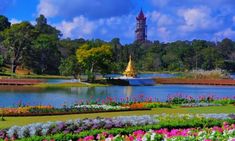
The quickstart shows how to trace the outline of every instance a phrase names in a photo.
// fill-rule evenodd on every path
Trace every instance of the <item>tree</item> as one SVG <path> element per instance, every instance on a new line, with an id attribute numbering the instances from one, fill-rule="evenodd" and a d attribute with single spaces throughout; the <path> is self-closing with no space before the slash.
<path id="1" fill-rule="evenodd" d="M 11 24 L 8 20 L 8 18 L 2 15 L 0 15 L 0 32 L 10 27 Z"/>
<path id="2" fill-rule="evenodd" d="M 44 34 L 40 34 L 33 42 L 33 53 L 30 57 L 34 59 L 30 62 L 30 65 L 36 73 L 41 74 L 57 74 L 61 56 L 59 51 L 58 50 L 58 42 L 57 38 L 53 35 Z"/>
<path id="3" fill-rule="evenodd" d="M 215 48 L 211 47 L 207 47 L 209 48 L 205 48 L 201 50 L 202 58 L 203 59 L 202 68 L 206 70 L 209 70 L 217 68 L 221 68 L 223 65 L 223 59 Z"/>
<path id="4" fill-rule="evenodd" d="M 107 44 L 99 44 L 101 43 L 96 44 L 93 40 L 92 42 L 84 44 L 78 50 L 77 48 L 76 54 L 79 65 L 80 63 L 86 70 L 88 75 L 88 79 L 89 81 L 93 81 L 95 78 L 94 72 L 100 72 L 104 73 L 108 70 L 110 70 L 106 67 L 109 66 L 111 64 L 110 62 L 112 54 L 111 47 Z"/>
<path id="5" fill-rule="evenodd" d="M 2 71 L 2 68 L 4 64 L 4 59 L 2 55 L 0 55 L 0 71 Z"/>
<path id="6" fill-rule="evenodd" d="M 218 44 L 220 53 L 222 54 L 224 58 L 228 60 L 228 59 L 232 59 L 232 52 L 235 51 L 235 43 L 231 40 L 227 38 L 224 39 Z"/>
<path id="7" fill-rule="evenodd" d="M 17 66 L 18 66 L 23 62 L 21 62 L 24 56 L 24 55 L 31 47 L 32 42 L 35 37 L 36 33 L 33 26 L 28 22 L 21 22 L 23 23 L 14 24 L 9 28 L 5 30 L 1 33 L 4 40 L 3 39 L 3 44 L 7 49 L 8 50 L 10 55 L 11 55 L 12 67 L 12 72 L 15 73 Z"/>
<path id="8" fill-rule="evenodd" d="M 61 75 L 70 76 L 72 75 L 76 80 L 77 78 L 77 76 L 80 71 L 79 65 L 77 59 L 75 55 L 71 55 L 73 56 L 69 56 L 69 57 L 62 60 L 60 66 L 59 65 L 59 70 Z"/>
<path id="9" fill-rule="evenodd" d="M 36 23 L 35 28 L 40 32 L 38 33 L 45 34 L 50 34 L 56 36 L 58 39 L 61 35 L 61 32 L 55 28 L 48 24 L 47 25 L 47 20 L 44 15 L 40 15 L 36 20 Z"/>

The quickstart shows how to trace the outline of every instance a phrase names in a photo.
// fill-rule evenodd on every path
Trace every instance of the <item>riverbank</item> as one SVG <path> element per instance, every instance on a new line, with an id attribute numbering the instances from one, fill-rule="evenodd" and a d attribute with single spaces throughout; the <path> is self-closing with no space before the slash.
<path id="1" fill-rule="evenodd" d="M 122 115 L 123 116 L 143 115 L 150 115 L 166 113 L 167 114 L 198 114 L 207 113 L 205 114 L 212 113 L 234 113 L 235 109 L 235 106 L 231 105 L 225 105 L 227 106 L 223 106 L 217 107 L 219 106 L 202 107 L 198 107 L 184 108 L 180 107 L 168 108 L 152 108 L 152 110 L 137 111 L 117 112 L 98 113 L 84 114 L 65 115 L 55 116 L 43 116 L 23 117 L 4 117 L 5 121 L 0 121 L 0 129 L 7 128 L 16 125 L 20 126 L 25 125 L 32 123 L 42 122 L 53 121 L 62 121 L 78 119 L 78 118 L 82 119 L 87 118 L 106 117 L 108 118 Z"/>
<path id="2" fill-rule="evenodd" d="M 235 86 L 235 80 L 231 79 L 195 79 L 179 78 L 154 78 L 154 80 L 155 80 L 157 84 L 180 84 L 185 85 L 183 84 L 194 85 L 222 85 Z"/>

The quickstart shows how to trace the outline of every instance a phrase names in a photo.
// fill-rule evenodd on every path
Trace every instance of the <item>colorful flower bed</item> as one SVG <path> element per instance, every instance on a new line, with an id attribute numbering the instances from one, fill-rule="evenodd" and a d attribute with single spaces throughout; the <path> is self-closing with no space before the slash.
<path id="1" fill-rule="evenodd" d="M 181 104 L 181 107 L 202 107 L 215 106 L 222 106 L 222 104 L 208 103 L 188 103 L 184 104 Z"/>
<path id="2" fill-rule="evenodd" d="M 206 96 L 199 96 L 198 98 L 194 98 L 191 96 L 189 96 L 181 94 L 176 94 L 174 95 L 168 96 L 167 100 L 166 102 L 170 104 L 188 104 L 203 103 L 218 104 L 222 105 L 231 104 L 235 104 L 235 97 L 229 98 L 230 97 L 219 98 L 212 95 Z"/>
<path id="3" fill-rule="evenodd" d="M 152 110 L 149 108 L 147 108 L 143 106 L 140 107 L 132 105 L 133 106 L 126 106 L 122 105 L 120 106 L 104 105 L 92 104 L 90 105 L 77 105 L 72 107 L 56 108 L 55 108 L 51 106 L 29 106 L 13 108 L 0 108 L 0 114 L 3 116 L 24 116 L 43 115 L 48 115 L 55 114 L 53 115 L 68 114 L 75 114 L 84 113 L 103 112 L 122 111 L 142 110 Z"/>
<path id="4" fill-rule="evenodd" d="M 14 126 L 8 129 L 0 130 L 0 139 L 19 139 L 26 140 L 25 138 L 29 138 L 28 140 L 35 140 L 51 139 L 60 140 L 62 138 L 66 137 L 66 140 L 70 139 L 74 140 L 75 139 L 83 138 L 90 135 L 95 136 L 105 131 L 110 134 L 114 136 L 119 134 L 128 135 L 132 133 L 137 130 L 142 130 L 147 131 L 151 129 L 157 131 L 162 128 L 167 128 L 169 132 L 174 128 L 189 128 L 191 127 L 200 129 L 200 128 L 216 126 L 221 126 L 223 122 L 227 122 L 231 124 L 235 123 L 235 120 L 231 118 L 231 115 L 225 114 L 216 114 L 194 115 L 187 115 L 181 114 L 177 115 L 161 114 L 163 115 L 146 116 L 124 116 L 112 118 L 102 118 L 77 120 L 64 122 L 59 122 L 37 123 L 24 126 Z"/>
<path id="5" fill-rule="evenodd" d="M 175 129 L 169 130 L 165 128 L 164 128 L 157 130 L 150 130 L 148 131 L 138 130 L 128 135 L 121 135 L 123 134 L 114 135 L 104 132 L 95 136 L 86 136 L 88 137 L 78 139 L 78 141 L 91 141 L 96 140 L 101 141 L 105 140 L 106 141 L 163 141 L 161 140 L 168 141 L 219 141 L 235 141 L 235 124 L 230 125 L 226 123 L 221 127 L 215 126 L 211 128 L 195 128 L 179 129 Z"/>

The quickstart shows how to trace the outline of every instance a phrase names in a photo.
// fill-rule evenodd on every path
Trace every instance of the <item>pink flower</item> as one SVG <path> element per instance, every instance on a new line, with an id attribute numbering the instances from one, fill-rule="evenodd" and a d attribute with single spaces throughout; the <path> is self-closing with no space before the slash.
<path id="1" fill-rule="evenodd" d="M 133 131 L 133 135 L 137 137 L 142 137 L 145 133 L 145 132 L 141 130 L 138 130 L 134 132 Z"/>
<path id="2" fill-rule="evenodd" d="M 130 141 L 134 141 L 134 137 L 130 135 L 129 138 Z"/>
<path id="3" fill-rule="evenodd" d="M 105 138 L 108 134 L 107 132 L 103 132 L 102 134 Z"/>
<path id="4" fill-rule="evenodd" d="M 88 136 L 83 139 L 85 141 L 90 141 L 94 140 L 94 136 Z"/>

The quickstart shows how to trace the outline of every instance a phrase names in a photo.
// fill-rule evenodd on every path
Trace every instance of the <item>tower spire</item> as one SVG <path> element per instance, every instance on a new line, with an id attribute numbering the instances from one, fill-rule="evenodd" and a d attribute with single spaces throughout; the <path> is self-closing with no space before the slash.
<path id="1" fill-rule="evenodd" d="M 146 18 L 143 12 L 142 7 L 137 17 L 136 18 L 137 21 L 136 26 L 135 35 L 136 33 L 136 40 L 139 41 L 146 41 L 147 39 L 147 31 Z"/>

